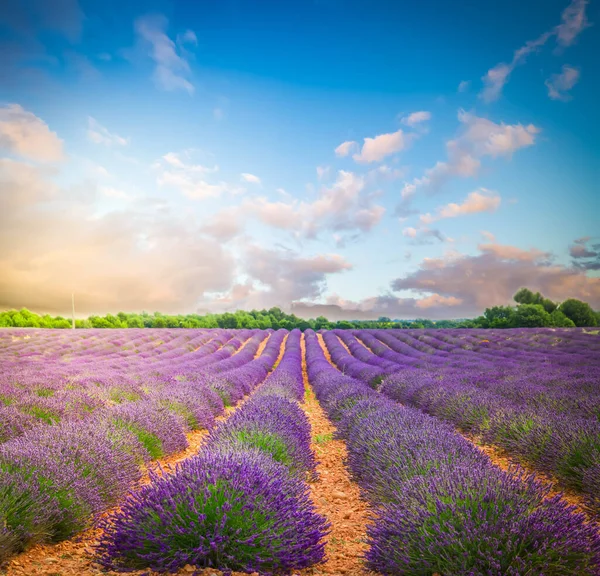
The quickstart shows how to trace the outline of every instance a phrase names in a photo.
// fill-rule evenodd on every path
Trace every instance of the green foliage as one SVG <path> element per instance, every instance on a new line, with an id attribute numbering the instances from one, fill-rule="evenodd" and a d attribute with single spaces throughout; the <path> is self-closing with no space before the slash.
<path id="1" fill-rule="evenodd" d="M 596 314 L 589 304 L 576 299 L 568 299 L 561 304 L 559 310 L 566 316 L 578 327 L 592 327 L 598 325 L 598 320 Z"/>
<path id="2" fill-rule="evenodd" d="M 494 307 L 486 309 L 484 315 L 484 325 L 481 327 L 490 328 L 508 328 L 513 327 L 514 323 L 515 311 L 511 306 L 495 306 Z"/>
<path id="3" fill-rule="evenodd" d="M 553 325 L 551 316 L 541 304 L 522 304 L 518 306 L 514 315 L 513 324 L 519 327 L 545 327 Z"/>
<path id="4" fill-rule="evenodd" d="M 552 326 L 559 327 L 575 327 L 574 322 L 569 318 L 559 309 L 555 309 L 551 314 Z"/>
<path id="5" fill-rule="evenodd" d="M 433 321 L 428 319 L 400 320 L 382 316 L 375 320 L 345 320 L 331 321 L 323 316 L 307 320 L 285 312 L 276 307 L 270 309 L 229 312 L 221 314 L 206 314 L 168 315 L 157 312 L 128 313 L 122 312 L 103 316 L 93 315 L 86 319 L 76 319 L 76 328 L 207 328 L 276 330 L 280 328 L 290 330 L 297 328 L 301 330 L 358 329 L 489 328 L 507 328 L 549 326 L 562 327 L 584 326 L 589 327 L 600 325 L 600 311 L 594 312 L 588 304 L 571 298 L 558 305 L 538 292 L 534 293 L 527 288 L 522 288 L 513 296 L 518 307 L 504 306 L 495 306 L 486 309 L 483 316 L 471 319 Z M 0 328 L 25 327 L 71 329 L 71 321 L 60 316 L 38 315 L 25 308 L 0 312 Z"/>

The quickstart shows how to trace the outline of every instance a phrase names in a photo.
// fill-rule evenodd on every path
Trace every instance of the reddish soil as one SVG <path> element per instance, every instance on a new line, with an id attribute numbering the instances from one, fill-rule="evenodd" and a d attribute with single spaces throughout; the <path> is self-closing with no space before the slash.
<path id="1" fill-rule="evenodd" d="M 305 343 L 303 338 L 302 343 L 303 375 L 305 387 L 305 403 L 301 405 L 311 425 L 312 431 L 312 447 L 317 457 L 318 462 L 317 466 L 318 480 L 310 484 L 312 498 L 318 512 L 326 517 L 331 523 L 331 532 L 327 538 L 326 549 L 326 563 L 301 571 L 300 575 L 344 574 L 352 576 L 377 574 L 365 569 L 362 557 L 367 547 L 365 543 L 365 533 L 368 520 L 368 507 L 365 501 L 361 499 L 358 486 L 351 480 L 344 464 L 347 454 L 346 446 L 343 441 L 332 438 L 335 428 L 328 419 L 315 397 L 309 384 L 306 370 Z"/>

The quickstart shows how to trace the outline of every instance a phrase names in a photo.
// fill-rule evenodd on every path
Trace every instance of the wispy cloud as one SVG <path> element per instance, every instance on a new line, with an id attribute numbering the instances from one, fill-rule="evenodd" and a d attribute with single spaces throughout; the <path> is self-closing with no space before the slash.
<path id="1" fill-rule="evenodd" d="M 401 118 L 402 124 L 413 127 L 419 124 L 430 120 L 432 115 L 430 111 L 418 111 L 410 114 Z"/>
<path id="2" fill-rule="evenodd" d="M 102 144 L 108 146 L 126 146 L 129 142 L 129 138 L 126 138 L 111 132 L 97 121 L 97 120 L 90 116 L 88 119 L 88 126 L 87 135 L 89 140 L 97 144 Z"/>
<path id="3" fill-rule="evenodd" d="M 578 69 L 568 65 L 563 65 L 561 73 L 551 75 L 545 82 L 545 84 L 548 89 L 548 96 L 554 100 L 569 101 L 572 97 L 568 92 L 572 89 L 579 80 L 580 76 L 580 72 Z"/>
<path id="4" fill-rule="evenodd" d="M 401 191 L 402 200 L 406 201 L 422 188 L 434 192 L 438 190 L 450 179 L 454 177 L 472 177 L 479 172 L 481 165 L 481 159 L 485 157 L 511 157 L 514 152 L 522 148 L 532 146 L 540 129 L 532 124 L 527 125 L 498 123 L 460 109 L 457 116 L 461 124 L 461 128 L 457 137 L 446 142 L 447 160 L 437 162 L 433 167 L 426 170 L 423 176 L 405 183 Z"/>
<path id="5" fill-rule="evenodd" d="M 347 156 L 352 152 L 357 149 L 358 145 L 355 141 L 346 141 L 341 144 L 333 150 L 338 157 L 343 157 Z"/>
<path id="6" fill-rule="evenodd" d="M 168 21 L 163 15 L 150 15 L 138 19 L 135 23 L 135 30 L 139 37 L 149 48 L 149 55 L 155 63 L 155 68 L 153 76 L 155 82 L 158 87 L 166 91 L 184 90 L 190 94 L 194 93 L 195 88 L 188 78 L 191 76 L 191 70 L 183 49 L 182 44 L 197 44 L 196 35 L 191 31 L 186 31 L 180 39 L 179 47 L 167 34 Z"/>
<path id="7" fill-rule="evenodd" d="M 242 173 L 241 176 L 241 180 L 245 182 L 260 185 L 261 183 L 261 179 L 257 176 L 253 174 L 249 173 Z"/>
<path id="8" fill-rule="evenodd" d="M 545 32 L 536 39 L 527 42 L 520 48 L 514 52 L 512 60 L 508 63 L 500 63 L 490 69 L 482 79 L 484 87 L 479 96 L 486 102 L 490 102 L 498 99 L 510 75 L 516 67 L 524 63 L 528 55 L 540 49 L 550 38 L 555 37 L 559 46 L 564 47 L 570 46 L 581 32 L 589 26 L 585 11 L 588 0 L 571 0 L 571 4 L 562 12 L 562 22 L 551 30 Z"/>

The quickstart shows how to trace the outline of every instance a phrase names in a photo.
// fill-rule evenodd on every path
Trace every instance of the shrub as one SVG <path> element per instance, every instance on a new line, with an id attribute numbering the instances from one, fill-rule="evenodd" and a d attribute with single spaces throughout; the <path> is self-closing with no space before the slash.
<path id="1" fill-rule="evenodd" d="M 283 572 L 308 566 L 324 560 L 323 540 L 328 526 L 324 518 L 315 513 L 306 484 L 289 474 L 286 468 L 258 451 L 245 452 L 205 451 L 179 465 L 174 474 L 153 478 L 153 482 L 127 498 L 120 511 L 104 522 L 105 533 L 98 547 L 100 561 L 107 568 L 122 570 L 150 568 L 159 571 L 173 571 L 187 564 L 199 567 L 212 567 L 224 570 Z"/>

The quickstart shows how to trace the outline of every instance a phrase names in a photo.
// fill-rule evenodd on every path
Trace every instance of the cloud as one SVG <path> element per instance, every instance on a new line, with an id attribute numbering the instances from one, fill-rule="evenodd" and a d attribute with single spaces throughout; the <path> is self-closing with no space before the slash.
<path id="1" fill-rule="evenodd" d="M 197 47 L 198 41 L 195 32 L 191 30 L 187 30 L 182 34 L 177 34 L 177 42 L 179 45 L 192 44 Z"/>
<path id="2" fill-rule="evenodd" d="M 572 259 L 572 264 L 577 268 L 583 270 L 591 270 L 595 271 L 600 270 L 600 243 L 590 244 L 592 237 L 584 237 L 574 241 L 574 244 L 570 246 L 569 253 Z"/>
<path id="3" fill-rule="evenodd" d="M 413 127 L 423 122 L 431 120 L 431 112 L 425 111 L 417 111 L 419 112 L 414 112 L 409 115 L 402 118 L 401 121 L 404 124 L 410 127 Z"/>
<path id="4" fill-rule="evenodd" d="M 426 297 L 416 300 L 415 305 L 417 308 L 424 309 L 435 307 L 457 306 L 461 304 L 463 300 L 459 298 L 453 296 L 445 297 L 438 294 L 433 294 L 430 296 Z"/>
<path id="5" fill-rule="evenodd" d="M 334 150 L 335 154 L 339 157 L 347 157 L 350 153 L 358 148 L 358 144 L 354 141 L 346 141 L 341 144 Z"/>
<path id="6" fill-rule="evenodd" d="M 515 51 L 510 63 L 500 63 L 489 70 L 483 78 L 484 88 L 479 95 L 485 102 L 491 102 L 499 98 L 503 88 L 514 69 L 525 62 L 528 55 L 544 46 L 549 39 L 555 36 L 558 44 L 564 47 L 571 45 L 580 33 L 589 26 L 585 12 L 587 0 L 571 0 L 571 4 L 562 12 L 562 23 L 551 30 L 543 33 L 537 39 L 526 42 L 524 46 Z"/>
<path id="7" fill-rule="evenodd" d="M 549 253 L 533 248 L 525 250 L 509 245 L 502 245 L 494 243 L 490 243 L 486 244 L 479 244 L 478 249 L 485 254 L 490 254 L 500 259 L 505 260 L 529 262 L 535 262 L 541 260 L 547 260 L 551 257 Z"/>
<path id="8" fill-rule="evenodd" d="M 246 262 L 245 273 L 265 287 L 268 292 L 275 294 L 282 303 L 288 305 L 292 301 L 307 298 L 319 298 L 325 289 L 327 275 L 340 273 L 352 269 L 352 265 L 341 256 L 336 254 L 329 254 L 305 257 L 292 252 L 286 252 L 279 250 L 267 249 L 254 245 L 250 245 L 245 252 L 244 261 Z"/>
<path id="9" fill-rule="evenodd" d="M 405 183 L 401 192 L 402 199 L 407 200 L 416 193 L 418 189 L 424 189 L 432 193 L 437 191 L 449 180 L 454 177 L 465 178 L 475 176 L 481 167 L 481 159 L 487 157 L 495 158 L 500 157 L 510 158 L 514 152 L 522 148 L 532 146 L 540 129 L 532 124 L 527 125 L 498 123 L 465 111 L 461 109 L 458 113 L 458 119 L 461 125 L 457 136 L 446 143 L 447 161 L 439 161 L 431 168 L 427 169 L 422 177 L 413 179 L 413 181 Z"/>
<path id="10" fill-rule="evenodd" d="M 152 15 L 139 18 L 135 23 L 135 30 L 138 36 L 148 47 L 148 54 L 155 63 L 155 67 L 153 76 L 155 84 L 160 88 L 166 91 L 184 90 L 193 95 L 195 89 L 193 85 L 188 79 L 191 75 L 190 66 L 183 53 L 181 45 L 179 46 L 165 33 L 168 26 L 168 21 L 163 15 Z M 187 39 L 187 44 L 194 43 L 189 41 L 191 37 L 188 30 L 184 35 Z"/>
<path id="11" fill-rule="evenodd" d="M 366 176 L 368 180 L 372 182 L 387 181 L 393 181 L 402 177 L 405 176 L 406 168 L 393 168 L 385 164 L 383 164 L 369 171 Z"/>
<path id="12" fill-rule="evenodd" d="M 88 117 L 88 127 L 87 136 L 89 140 L 97 144 L 102 144 L 110 147 L 114 145 L 119 146 L 126 146 L 129 142 L 129 138 L 125 138 L 115 133 L 111 133 L 108 129 L 103 126 L 96 120 L 92 117 Z"/>
<path id="13" fill-rule="evenodd" d="M 467 92 L 470 87 L 471 83 L 470 81 L 461 81 L 458 86 L 457 90 L 460 94 L 461 93 Z"/>
<path id="14" fill-rule="evenodd" d="M 403 150 L 408 146 L 413 138 L 411 134 L 405 134 L 401 129 L 393 133 L 382 134 L 370 139 L 370 137 L 364 138 L 364 142 L 360 153 L 354 154 L 353 158 L 356 162 L 365 163 L 379 162 L 387 156 Z"/>
<path id="15" fill-rule="evenodd" d="M 8 104 L 0 107 L 0 149 L 8 153 L 39 162 L 55 162 L 63 160 L 65 156 L 63 142 L 56 133 L 51 131 L 45 122 L 31 112 L 26 110 L 18 104 Z"/>
<path id="16" fill-rule="evenodd" d="M 413 227 L 407 227 L 402 230 L 403 237 L 404 236 L 411 238 L 415 238 L 417 235 L 417 230 Z"/>
<path id="17" fill-rule="evenodd" d="M 207 223 L 201 227 L 201 231 L 206 234 L 221 242 L 226 242 L 231 240 L 238 236 L 243 231 L 243 224 L 239 207 L 230 207 L 224 209 L 210 217 Z"/>
<path id="18" fill-rule="evenodd" d="M 496 239 L 494 234 L 488 231 L 481 231 L 481 235 L 489 242 L 491 243 L 495 243 Z"/>
<path id="19" fill-rule="evenodd" d="M 545 84 L 548 89 L 548 95 L 552 100 L 558 100 L 567 101 L 571 99 L 571 95 L 567 92 L 572 89 L 579 80 L 580 76 L 580 71 L 576 68 L 567 65 L 563 65 L 561 74 L 552 74 L 545 82 Z"/>
<path id="20" fill-rule="evenodd" d="M 330 173 L 330 167 L 328 166 L 317 166 L 316 170 L 317 174 L 317 179 L 320 181 L 328 178 Z"/>
<path id="21" fill-rule="evenodd" d="M 568 7 L 562 12 L 562 23 L 556 28 L 557 40 L 561 46 L 570 46 L 584 29 L 590 26 L 586 17 L 585 10 L 589 0 L 572 0 Z"/>
<path id="22" fill-rule="evenodd" d="M 258 176 L 248 173 L 242 173 L 241 176 L 242 181 L 248 182 L 249 183 L 261 185 L 261 180 Z"/>
<path id="23" fill-rule="evenodd" d="M 453 307 L 453 311 L 446 311 L 443 317 L 457 317 L 481 314 L 487 306 L 511 304 L 513 294 L 524 285 L 552 299 L 560 301 L 570 297 L 580 298 L 596 308 L 600 306 L 600 278 L 589 277 L 580 269 L 553 264 L 546 253 L 536 249 L 524 250 L 514 246 L 484 245 L 479 247 L 481 253 L 474 256 L 455 256 L 449 259 L 433 259 L 422 263 L 417 271 L 392 281 L 393 290 L 410 290 L 422 294 L 437 294 L 443 297 L 460 299 L 461 303 Z"/>
<path id="24" fill-rule="evenodd" d="M 462 204 L 450 203 L 437 209 L 436 215 L 426 214 L 421 216 L 420 219 L 424 224 L 429 224 L 437 220 L 484 212 L 495 212 L 501 204 L 501 197 L 495 193 L 484 188 L 479 189 L 470 193 Z"/>
<path id="25" fill-rule="evenodd" d="M 100 186 L 99 191 L 105 196 L 109 198 L 127 201 L 130 201 L 134 198 L 129 194 L 120 189 L 110 186 Z"/>
<path id="26" fill-rule="evenodd" d="M 46 168 L 3 159 L 0 168 L 0 308 L 27 307 L 37 312 L 64 313 L 69 310 L 71 292 L 75 293 L 77 312 L 83 314 L 129 311 L 156 310 L 173 313 L 194 311 L 208 292 L 227 290 L 233 282 L 234 260 L 220 242 L 203 236 L 197 223 L 166 208 L 159 211 L 144 203 L 127 204 L 119 210 L 97 213 L 96 206 L 97 190 L 87 182 L 84 191 L 57 186 Z"/>
<path id="27" fill-rule="evenodd" d="M 351 264 L 338 254 L 320 254 L 313 256 L 303 256 L 293 251 L 286 249 L 265 248 L 251 242 L 244 250 L 240 257 L 240 272 L 247 280 L 243 283 L 236 283 L 230 290 L 213 300 L 213 307 L 224 309 L 258 309 L 278 306 L 289 311 L 293 303 L 300 300 L 321 298 L 327 287 L 327 277 L 332 274 L 338 274 L 352 269 Z"/>
<path id="28" fill-rule="evenodd" d="M 299 201 L 295 199 L 274 202 L 262 197 L 247 201 L 244 207 L 247 213 L 251 214 L 267 225 L 290 231 L 299 237 L 314 239 L 324 230 L 349 232 L 353 231 L 368 232 L 379 223 L 385 211 L 383 207 L 372 202 L 374 197 L 364 194 L 365 179 L 351 172 L 340 170 L 335 181 L 329 188 L 324 186 L 320 189 L 318 198 L 312 202 Z"/>
<path id="29" fill-rule="evenodd" d="M 182 153 L 169 152 L 152 165 L 157 172 L 157 184 L 162 187 L 176 188 L 187 197 L 194 200 L 199 200 L 219 196 L 226 192 L 235 193 L 239 190 L 222 181 L 217 183 L 210 183 L 205 180 L 206 175 L 219 171 L 219 166 L 208 167 L 200 164 L 195 164 L 191 158 L 194 151 L 186 151 Z"/>

